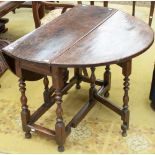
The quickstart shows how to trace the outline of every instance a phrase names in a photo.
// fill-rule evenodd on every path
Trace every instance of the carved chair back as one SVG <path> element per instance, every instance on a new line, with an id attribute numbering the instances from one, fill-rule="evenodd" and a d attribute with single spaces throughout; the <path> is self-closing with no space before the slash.
<path id="1" fill-rule="evenodd" d="M 32 1 L 32 5 L 33 15 L 36 29 L 37 28 L 41 25 L 41 20 L 45 15 L 45 9 L 52 10 L 54 10 L 56 8 L 60 8 L 62 9 L 61 14 L 65 12 L 68 8 L 72 8 L 75 6 L 72 4 L 66 4 L 57 2 L 43 1 Z"/>

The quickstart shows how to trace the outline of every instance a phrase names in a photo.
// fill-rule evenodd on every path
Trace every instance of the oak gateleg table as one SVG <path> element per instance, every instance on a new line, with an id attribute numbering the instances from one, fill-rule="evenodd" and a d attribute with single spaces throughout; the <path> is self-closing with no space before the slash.
<path id="1" fill-rule="evenodd" d="M 123 136 L 127 136 L 127 130 L 129 127 L 129 114 L 128 105 L 129 97 L 128 93 L 129 87 L 129 77 L 131 73 L 132 59 L 147 50 L 152 44 L 154 39 L 154 35 L 152 29 L 142 21 L 131 16 L 131 15 L 115 9 L 93 6 L 86 6 L 78 5 L 54 20 L 26 35 L 3 49 L 2 54 L 10 70 L 20 78 L 19 84 L 21 95 L 22 113 L 21 111 L 22 125 L 26 138 L 31 138 L 31 130 L 44 134 L 56 140 L 59 151 L 64 151 L 64 143 L 72 128 L 76 127 L 79 123 L 95 105 L 96 101 L 98 101 L 120 115 L 123 122 L 121 126 Z M 85 82 L 90 83 L 89 96 L 88 101 L 66 126 L 63 121 L 62 96 L 67 93 L 72 86 L 76 85 L 76 89 L 80 89 L 80 82 Z M 124 87 L 123 106 L 119 107 L 105 98 L 109 96 L 109 93 L 111 80 L 110 65 L 115 64 L 122 68 L 122 73 L 124 77 Z M 27 104 L 27 98 L 25 94 L 26 88 L 25 81 L 35 81 L 44 78 L 43 82 L 45 87 L 44 94 L 44 103 L 31 115 Z M 57 103 L 56 114 L 56 119 L 55 130 L 51 130 L 38 125 L 35 122 L 55 103 Z M 95 74 L 95 69 L 99 66 L 106 66 L 104 75 L 104 79 L 97 80 Z M 90 67 L 91 73 L 90 78 L 87 74 L 83 74 L 83 69 L 85 69 Z M 68 68 L 74 68 L 74 76 L 69 79 L 69 72 Z M 52 76 L 52 86 L 49 86 L 49 82 L 47 76 Z M 101 86 L 97 91 L 96 85 Z"/>

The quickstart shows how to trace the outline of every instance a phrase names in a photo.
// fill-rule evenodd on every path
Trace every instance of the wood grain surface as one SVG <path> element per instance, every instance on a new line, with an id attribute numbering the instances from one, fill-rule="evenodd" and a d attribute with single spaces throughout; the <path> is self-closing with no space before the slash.
<path id="1" fill-rule="evenodd" d="M 108 64 L 113 63 L 119 63 L 127 59 L 130 59 L 142 53 L 152 44 L 154 36 L 152 29 L 148 25 L 142 21 L 130 15 L 120 11 L 113 9 L 94 6 L 77 6 L 65 13 L 60 16 L 54 20 L 39 28 L 11 44 L 2 50 L 3 52 L 8 55 L 15 58 L 26 60 L 29 62 L 41 63 L 49 65 L 53 65 L 69 67 L 82 66 L 95 66 Z"/>

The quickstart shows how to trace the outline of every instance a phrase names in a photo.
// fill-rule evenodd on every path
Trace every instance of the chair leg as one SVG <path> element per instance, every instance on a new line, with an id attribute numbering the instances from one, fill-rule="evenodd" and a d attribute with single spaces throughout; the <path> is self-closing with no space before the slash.
<path id="1" fill-rule="evenodd" d="M 154 10 L 155 2 L 153 1 L 151 1 L 150 11 L 149 18 L 149 26 L 151 26 L 153 17 Z"/>
<path id="2" fill-rule="evenodd" d="M 132 6 L 132 16 L 135 16 L 135 11 L 136 1 L 131 2 L 133 3 Z"/>
<path id="3" fill-rule="evenodd" d="M 66 137 L 65 128 L 65 123 L 64 125 L 62 114 L 63 116 L 63 110 L 61 105 L 62 103 L 62 94 L 61 90 L 64 86 L 64 81 L 62 80 L 64 80 L 62 75 L 64 74 L 63 72 L 64 70 L 60 68 L 53 68 L 53 77 L 52 75 L 53 86 L 55 90 L 55 100 L 57 105 L 56 112 L 56 122 L 55 127 L 56 141 L 58 145 L 58 150 L 59 152 L 63 152 L 64 150 L 64 145 Z"/>

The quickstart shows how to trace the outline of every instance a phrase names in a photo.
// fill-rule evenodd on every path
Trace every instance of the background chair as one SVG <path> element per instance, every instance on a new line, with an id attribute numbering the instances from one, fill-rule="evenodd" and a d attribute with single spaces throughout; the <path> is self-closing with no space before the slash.
<path id="1" fill-rule="evenodd" d="M 0 32 L 5 32 L 7 29 L 6 30 L 5 25 L 8 21 L 8 19 L 3 19 L 2 17 L 4 16 L 11 11 L 12 11 L 18 7 L 24 2 L 21 1 L 1 1 L 0 4 Z"/>
<path id="2" fill-rule="evenodd" d="M 150 7 L 149 20 L 148 24 L 151 26 L 153 18 L 154 10 L 155 5 L 155 1 L 150 1 Z M 135 16 L 135 11 L 136 1 L 133 1 L 133 8 L 132 15 Z"/>
<path id="3" fill-rule="evenodd" d="M 13 10 L 20 6 L 23 2 L 21 1 L 1 1 L 0 4 L 0 33 L 3 33 L 7 31 L 7 27 L 6 29 L 5 25 L 9 20 L 5 18 L 1 18 L 11 11 L 15 11 Z M 0 55 L 0 76 L 2 75 L 7 68 L 2 59 Z M 9 44 L 9 42 L 5 40 L 1 39 L 0 40 L 0 50 L 4 47 Z"/>
<path id="4" fill-rule="evenodd" d="M 73 8 L 75 6 L 72 4 L 67 4 L 55 2 L 39 1 L 34 1 L 32 2 L 33 14 L 35 25 L 36 28 L 40 26 L 42 24 L 41 20 L 42 20 L 44 16 L 45 18 L 45 8 L 46 10 L 48 7 L 48 11 L 50 9 L 52 10 L 51 14 L 52 12 L 51 18 L 47 18 L 50 20 L 52 20 L 69 9 L 69 8 Z"/>

